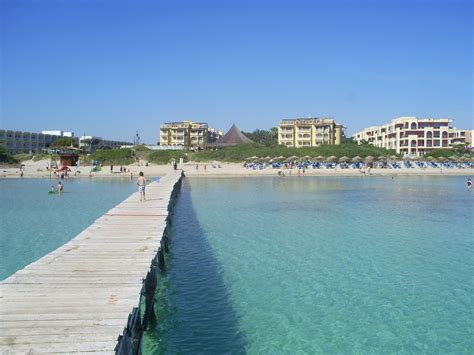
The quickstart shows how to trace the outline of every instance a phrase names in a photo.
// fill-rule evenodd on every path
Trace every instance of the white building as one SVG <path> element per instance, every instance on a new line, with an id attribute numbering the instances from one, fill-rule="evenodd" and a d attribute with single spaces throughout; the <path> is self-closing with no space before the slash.
<path id="1" fill-rule="evenodd" d="M 52 135 L 40 133 L 34 133 L 10 130 L 6 130 L 0 129 L 0 146 L 3 146 L 10 154 L 27 153 L 40 153 L 44 149 L 48 148 L 50 145 L 57 137 Z"/>
<path id="2" fill-rule="evenodd" d="M 108 148 L 117 149 L 123 146 L 132 145 L 131 142 L 111 140 L 106 140 L 101 137 L 91 136 L 86 136 L 82 135 L 84 136 L 79 137 L 79 147 L 82 148 L 88 152 L 93 152 L 97 149 Z"/>
<path id="3" fill-rule="evenodd" d="M 449 148 L 456 144 L 464 143 L 464 137 L 460 131 L 450 125 L 453 121 L 447 118 L 441 118 L 437 119 L 431 118 L 419 118 L 418 117 L 401 117 L 394 119 L 389 123 L 379 126 L 373 126 L 365 129 L 353 135 L 358 144 L 366 142 L 377 147 L 396 150 L 398 154 L 417 156 L 422 156 L 436 149 L 445 148 Z"/>
<path id="4" fill-rule="evenodd" d="M 64 137 L 68 137 L 72 138 L 74 137 L 74 133 L 69 131 L 56 130 L 53 130 L 49 131 L 43 131 L 40 133 L 48 135 Z"/>

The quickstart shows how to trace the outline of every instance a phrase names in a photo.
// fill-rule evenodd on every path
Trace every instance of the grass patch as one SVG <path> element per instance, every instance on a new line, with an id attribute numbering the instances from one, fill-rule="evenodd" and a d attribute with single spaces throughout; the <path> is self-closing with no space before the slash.
<path id="1" fill-rule="evenodd" d="M 183 151 L 175 150 L 158 150 L 160 151 L 155 151 L 151 152 L 148 156 L 148 161 L 157 164 L 167 164 L 173 160 L 175 160 L 179 161 L 180 157 L 186 160 L 186 155 Z"/>
<path id="2" fill-rule="evenodd" d="M 95 160 L 99 161 L 102 165 L 127 165 L 135 162 L 135 156 L 132 149 L 105 149 L 103 150 L 98 150 L 89 156 L 89 160 Z"/>

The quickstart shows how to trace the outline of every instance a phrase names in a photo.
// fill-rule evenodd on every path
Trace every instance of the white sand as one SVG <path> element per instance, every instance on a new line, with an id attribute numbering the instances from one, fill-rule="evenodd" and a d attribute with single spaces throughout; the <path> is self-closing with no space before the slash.
<path id="1" fill-rule="evenodd" d="M 234 163 L 195 163 L 189 162 L 184 165 L 184 171 L 186 176 L 195 177 L 232 177 L 255 176 L 276 176 L 280 170 L 287 176 L 298 176 L 298 169 L 276 169 L 270 167 L 263 170 L 255 170 L 243 168 L 242 164 Z M 473 175 L 473 169 L 408 168 L 402 168 L 398 169 L 371 169 L 370 174 L 374 176 L 381 175 L 391 176 L 396 175 L 453 175 L 468 176 Z M 133 178 L 137 177 L 139 172 L 143 171 L 146 176 L 162 176 L 173 170 L 171 164 L 163 165 L 149 164 L 149 166 L 133 164 L 125 166 L 127 170 L 132 172 Z M 29 178 L 33 177 L 40 178 L 55 178 L 55 175 L 46 170 L 47 160 L 38 161 L 36 162 L 29 160 L 24 162 L 24 177 Z M 356 169 L 316 169 L 310 168 L 305 171 L 305 176 L 360 176 L 365 173 Z M 100 172 L 91 172 L 91 178 L 117 178 L 130 177 L 129 171 L 122 176 L 119 171 L 121 166 L 114 166 L 114 174 L 110 173 L 110 166 L 104 166 Z M 0 178 L 16 178 L 20 177 L 20 171 L 19 167 L 13 168 L 0 168 Z M 68 178 L 76 177 L 89 178 L 89 173 L 92 166 L 83 166 L 78 169 L 79 173 L 74 174 L 76 168 L 72 167 L 70 172 Z M 366 169 L 365 174 L 369 175 Z M 218 165 L 222 167 L 212 167 Z"/>

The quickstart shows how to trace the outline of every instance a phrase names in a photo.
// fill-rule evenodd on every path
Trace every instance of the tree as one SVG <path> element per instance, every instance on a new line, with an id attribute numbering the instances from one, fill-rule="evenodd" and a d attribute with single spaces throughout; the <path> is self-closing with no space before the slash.
<path id="1" fill-rule="evenodd" d="M 250 133 L 251 132 L 243 132 L 244 136 L 245 135 L 254 142 L 260 144 L 267 146 L 274 145 L 278 144 L 278 129 L 274 127 L 269 130 L 270 131 L 257 129 L 256 130 Z"/>
<path id="2" fill-rule="evenodd" d="M 68 147 L 72 146 L 77 147 L 78 147 L 78 143 L 77 142 L 74 138 L 70 137 L 59 137 L 53 141 L 51 145 L 51 147 L 55 148 Z"/>

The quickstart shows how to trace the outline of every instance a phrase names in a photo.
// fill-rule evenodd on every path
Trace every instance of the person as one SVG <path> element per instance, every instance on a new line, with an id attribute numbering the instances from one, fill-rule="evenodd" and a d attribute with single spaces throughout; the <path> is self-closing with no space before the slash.
<path id="1" fill-rule="evenodd" d="M 50 192 L 52 193 L 56 193 L 56 190 L 54 186 L 51 186 Z"/>
<path id="2" fill-rule="evenodd" d="M 113 171 L 113 165 L 110 165 L 110 172 L 112 175 Z"/>
<path id="3" fill-rule="evenodd" d="M 64 187 L 61 181 L 59 181 L 57 190 L 61 195 L 64 191 Z"/>
<path id="4" fill-rule="evenodd" d="M 468 178 L 467 182 L 467 186 L 468 190 L 471 190 L 472 188 L 472 182 L 471 178 Z"/>
<path id="5" fill-rule="evenodd" d="M 137 180 L 138 190 L 140 193 L 140 201 L 144 201 L 146 200 L 145 195 L 145 190 L 146 180 L 144 177 L 144 173 L 142 172 L 140 172 Z"/>

